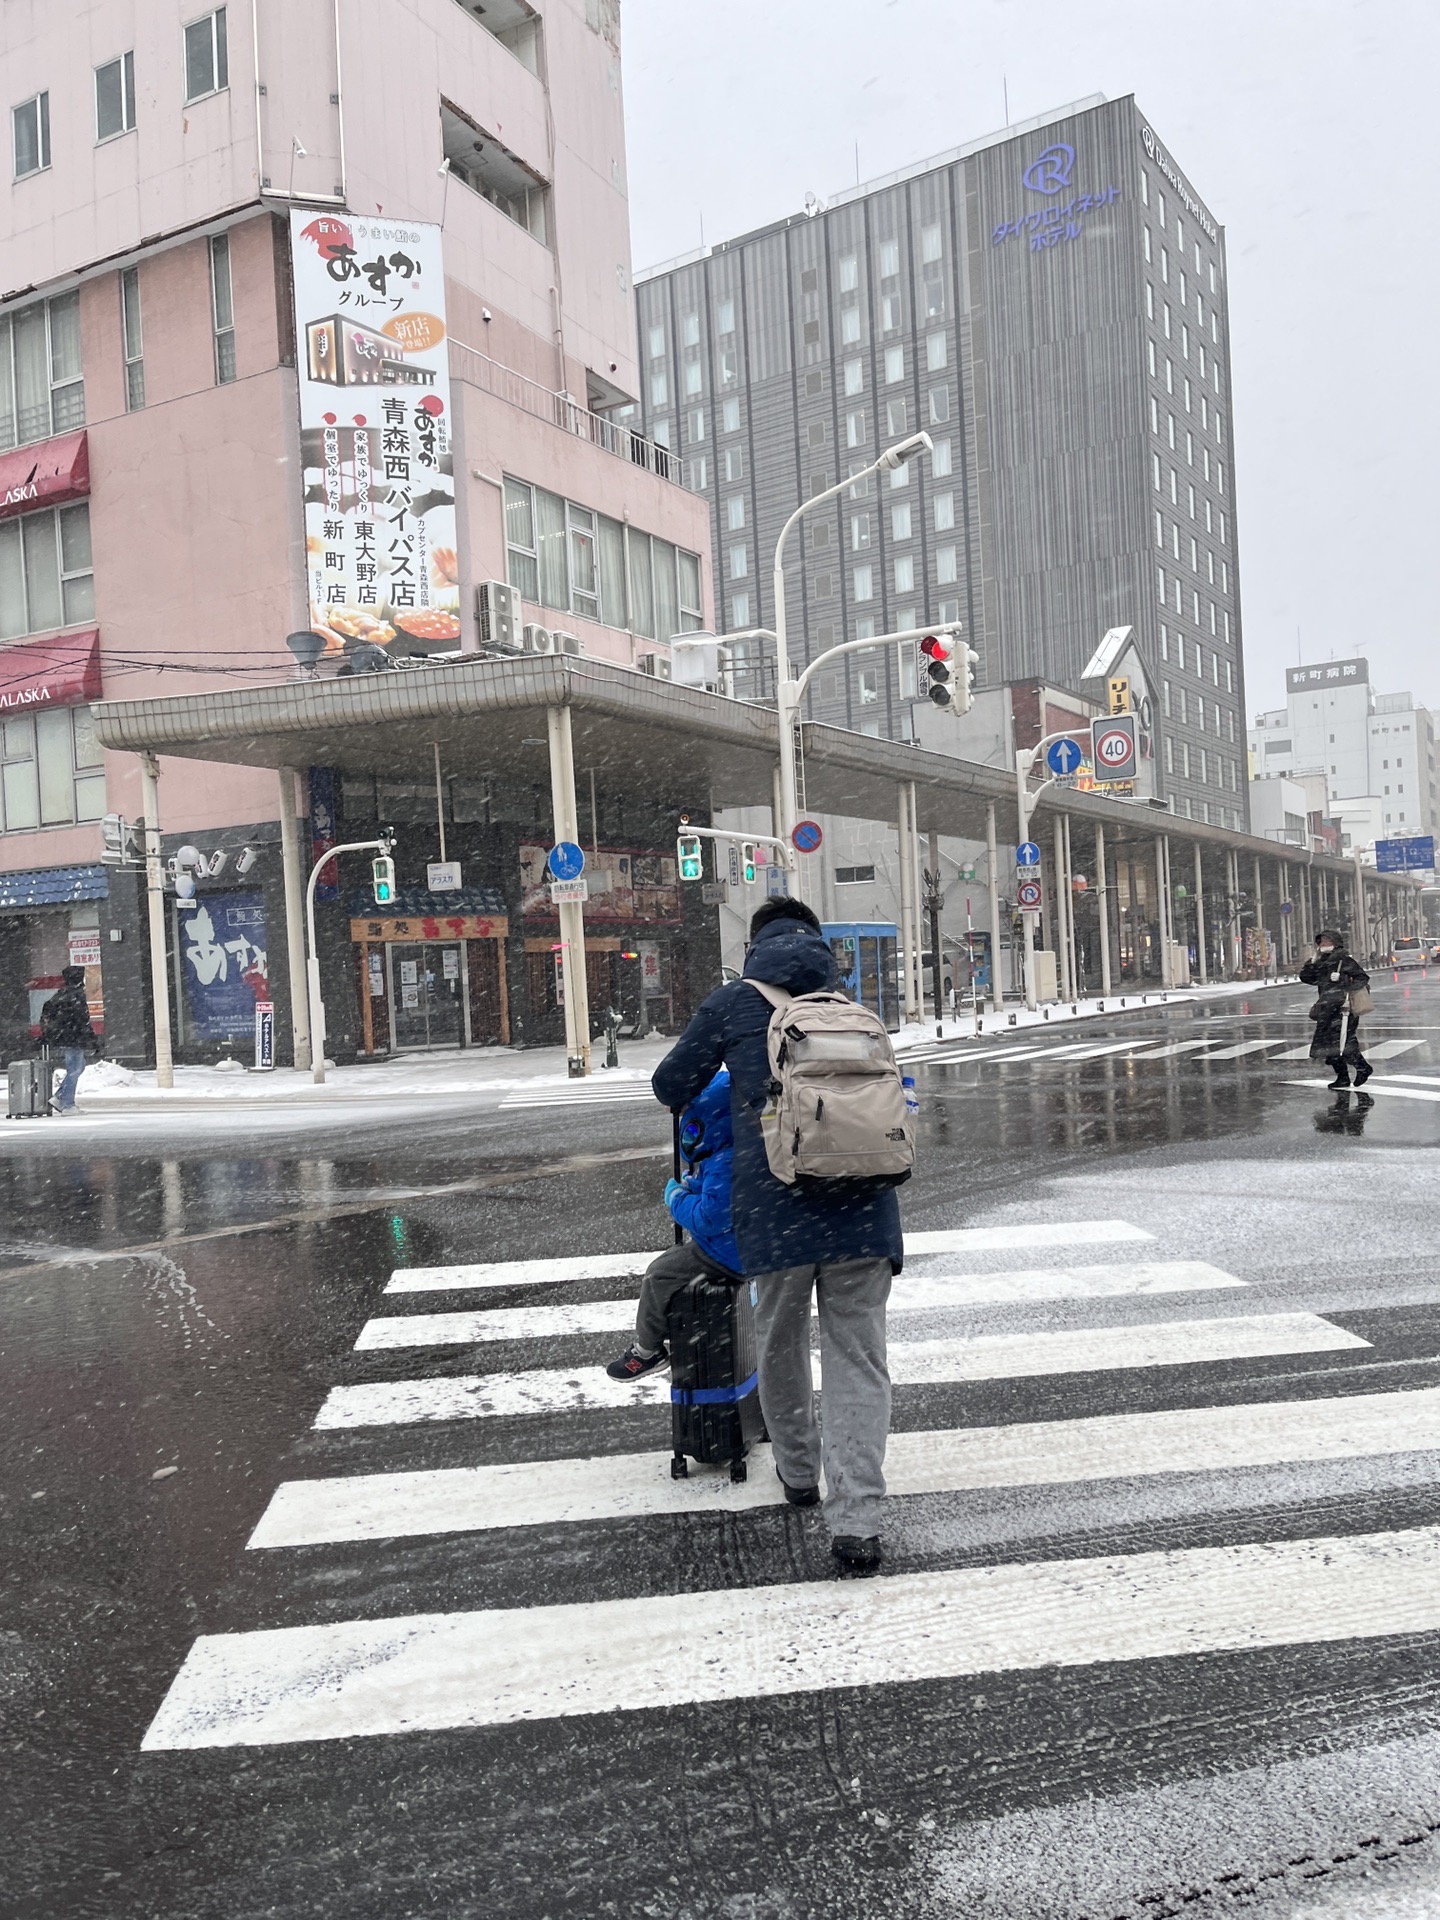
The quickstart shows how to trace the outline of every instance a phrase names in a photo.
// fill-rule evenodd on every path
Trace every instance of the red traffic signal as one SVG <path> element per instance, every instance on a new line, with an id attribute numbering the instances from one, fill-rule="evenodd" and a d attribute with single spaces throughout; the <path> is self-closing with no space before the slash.
<path id="1" fill-rule="evenodd" d="M 955 648 L 953 637 L 945 634 L 932 634 L 925 637 L 920 644 L 920 652 L 930 660 L 941 662 L 948 661 L 953 655 Z"/>

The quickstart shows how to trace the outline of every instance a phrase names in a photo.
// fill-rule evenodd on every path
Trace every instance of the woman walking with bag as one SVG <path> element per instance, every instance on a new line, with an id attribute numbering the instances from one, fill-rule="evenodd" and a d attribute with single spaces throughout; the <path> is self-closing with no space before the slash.
<path id="1" fill-rule="evenodd" d="M 1301 967 L 1300 981 L 1318 988 L 1317 998 L 1309 1013 L 1316 1026 L 1309 1056 L 1324 1059 L 1334 1075 L 1329 1089 L 1342 1091 L 1352 1086 L 1349 1070 L 1353 1070 L 1353 1084 L 1357 1089 L 1370 1078 L 1373 1070 L 1360 1051 L 1359 1018 L 1374 1007 L 1368 989 L 1369 975 L 1346 950 L 1341 932 L 1323 928 L 1316 937 L 1316 955 Z"/>

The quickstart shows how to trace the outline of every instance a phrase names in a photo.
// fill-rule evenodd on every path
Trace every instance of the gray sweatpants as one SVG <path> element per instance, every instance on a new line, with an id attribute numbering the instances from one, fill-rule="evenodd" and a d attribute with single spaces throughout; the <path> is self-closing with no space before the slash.
<path id="1" fill-rule="evenodd" d="M 710 1275 L 734 1282 L 736 1278 L 702 1252 L 694 1242 L 687 1239 L 683 1244 L 666 1249 L 647 1266 L 642 1283 L 636 1318 L 636 1344 L 652 1352 L 666 1344 L 668 1306 L 672 1296 L 691 1281 L 703 1275 Z"/>
<path id="2" fill-rule="evenodd" d="M 756 1321 L 760 1400 L 780 1476 L 792 1487 L 818 1486 L 823 1465 L 826 1488 L 824 1515 L 831 1534 L 871 1537 L 879 1534 L 885 1487 L 883 1465 L 889 1426 L 891 1391 L 886 1359 L 885 1310 L 893 1275 L 888 1259 L 866 1259 L 781 1269 L 757 1275 Z M 810 1355 L 810 1308 L 812 1291 L 818 1299 L 823 1398 L 823 1428 L 816 1422 Z"/>

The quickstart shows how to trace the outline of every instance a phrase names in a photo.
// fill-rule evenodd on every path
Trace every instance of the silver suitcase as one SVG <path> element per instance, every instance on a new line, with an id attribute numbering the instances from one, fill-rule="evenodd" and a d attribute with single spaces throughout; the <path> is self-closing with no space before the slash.
<path id="1" fill-rule="evenodd" d="M 8 1097 L 7 1112 L 10 1119 L 45 1116 L 48 1109 L 47 1084 L 50 1068 L 49 1060 L 37 1059 L 11 1060 L 8 1066 Z"/>

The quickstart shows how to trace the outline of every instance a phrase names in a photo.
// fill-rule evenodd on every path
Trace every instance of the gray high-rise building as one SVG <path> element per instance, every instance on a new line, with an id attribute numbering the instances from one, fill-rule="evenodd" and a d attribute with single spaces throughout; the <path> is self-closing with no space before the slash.
<path id="1" fill-rule="evenodd" d="M 1244 699 L 1231 436 L 1230 358 L 1224 233 L 1131 98 L 1096 97 L 867 184 L 758 231 L 636 275 L 644 428 L 684 457 L 688 483 L 712 502 L 717 603 L 725 629 L 773 626 L 770 569 L 777 532 L 796 502 L 837 482 L 917 427 L 933 436 L 934 456 L 864 483 L 807 518 L 789 548 L 787 619 L 793 656 L 803 661 L 841 639 L 958 619 L 980 656 L 981 686 L 1034 679 L 1074 689 L 1106 631 L 1132 627 L 1139 668 L 1137 694 L 1155 784 L 1181 815 L 1237 828 L 1247 824 Z M 809 709 L 815 718 L 898 739 L 913 738 L 917 662 L 889 648 L 857 653 L 819 678 Z M 770 686 L 769 647 L 752 645 L 739 688 L 758 697 Z"/>

